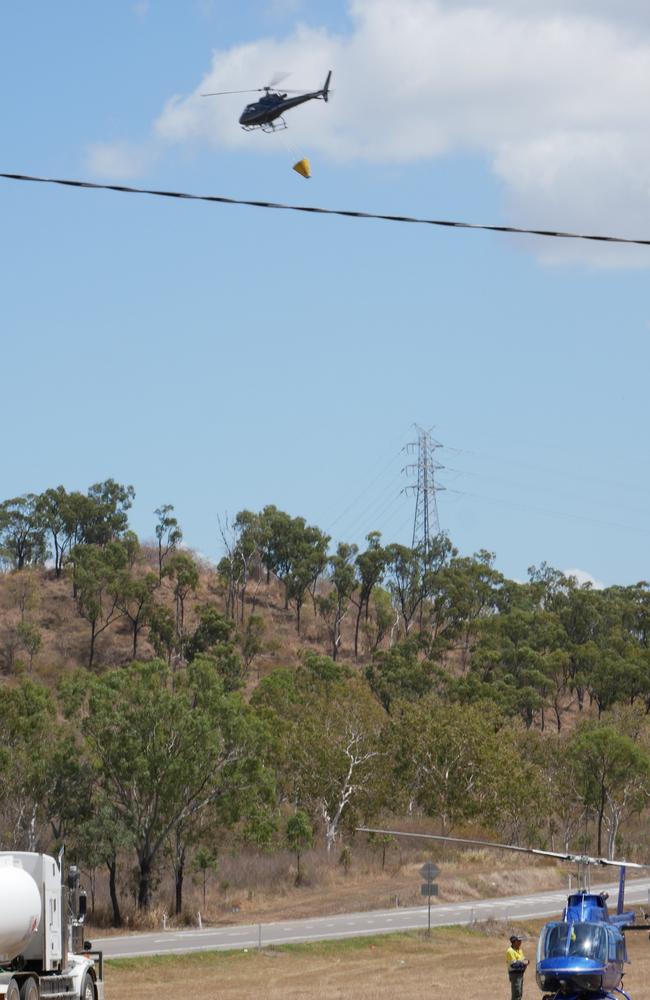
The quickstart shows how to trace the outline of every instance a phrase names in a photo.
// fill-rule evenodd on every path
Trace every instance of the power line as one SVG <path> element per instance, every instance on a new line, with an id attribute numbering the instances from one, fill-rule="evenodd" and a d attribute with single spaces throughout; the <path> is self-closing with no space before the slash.
<path id="1" fill-rule="evenodd" d="M 11 180 L 117 192 L 205 202 L 337 216 L 359 219 L 374 219 L 393 222 L 419 224 L 441 227 L 479 230 L 504 233 L 536 235 L 537 236 L 611 243 L 650 246 L 650 239 L 627 238 L 618 236 L 585 234 L 571 232 L 498 225 L 481 224 L 458 221 L 365 212 L 352 210 L 342 210 L 255 200 L 236 199 L 218 195 L 200 195 L 184 192 L 139 188 L 123 185 L 102 184 L 80 180 L 52 178 L 11 173 L 0 173 L 0 178 Z"/>
<path id="2" fill-rule="evenodd" d="M 582 522 L 598 526 L 614 528 L 644 535 L 650 534 L 650 528 L 604 520 L 584 515 L 544 508 L 506 499 L 488 496 L 476 493 L 448 488 L 449 492 L 458 496 L 476 499 L 489 503 L 507 507 L 517 510 L 534 512 L 549 517 Z"/>

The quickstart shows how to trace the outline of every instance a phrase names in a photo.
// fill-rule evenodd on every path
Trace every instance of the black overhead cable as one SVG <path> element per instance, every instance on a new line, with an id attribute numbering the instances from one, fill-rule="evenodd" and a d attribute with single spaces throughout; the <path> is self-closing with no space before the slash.
<path id="1" fill-rule="evenodd" d="M 77 180 L 50 178 L 10 173 L 0 173 L 0 178 L 82 188 L 120 192 L 216 203 L 293 211 L 309 213 L 417 224 L 454 228 L 481 230 L 506 233 L 526 234 L 567 239 L 576 239 L 601 242 L 650 246 L 650 239 L 638 239 L 604 235 L 597 235 L 499 225 L 491 225 L 357 211 L 331 209 L 313 206 L 304 206 L 263 201 L 238 199 L 214 195 L 200 195 L 182 192 L 137 188 L 123 185 L 103 184 Z"/>

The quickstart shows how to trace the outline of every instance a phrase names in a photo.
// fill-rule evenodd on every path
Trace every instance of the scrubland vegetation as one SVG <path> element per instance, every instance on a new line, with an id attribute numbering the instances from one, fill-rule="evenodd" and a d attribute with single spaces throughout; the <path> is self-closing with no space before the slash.
<path id="1" fill-rule="evenodd" d="M 649 861 L 645 836 L 650 804 L 650 587 L 645 583 L 596 591 L 548 567 L 531 568 L 527 583 L 512 582 L 496 571 L 493 554 L 460 555 L 444 534 L 421 550 L 387 542 L 370 530 L 361 551 L 270 505 L 260 512 L 243 511 L 220 528 L 224 554 L 217 566 L 207 565 L 182 546 L 182 530 L 169 503 L 154 512 L 151 541 L 140 541 L 128 526 L 133 488 L 108 480 L 78 494 L 60 487 L 0 503 L 0 841 L 5 849 L 56 850 L 61 843 L 90 879 L 95 917 L 120 925 L 164 908 L 183 917 L 188 888 L 204 910 L 229 900 L 231 892 L 306 890 L 335 870 L 342 880 L 363 866 L 379 875 L 396 855 L 392 840 L 354 835 L 355 826 L 389 820 L 437 832 L 468 832 L 555 849 L 580 848 L 610 856 L 618 851 Z"/>

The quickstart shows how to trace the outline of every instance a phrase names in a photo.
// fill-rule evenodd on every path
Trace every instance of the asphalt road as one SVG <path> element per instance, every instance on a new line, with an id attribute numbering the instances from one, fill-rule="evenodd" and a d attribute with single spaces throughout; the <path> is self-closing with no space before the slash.
<path id="1" fill-rule="evenodd" d="M 105 958 L 120 958 L 164 954 L 184 954 L 198 951 L 248 949 L 272 945 L 380 934 L 427 927 L 427 910 L 425 906 L 414 907 L 249 925 L 235 925 L 189 930 L 172 930 L 93 939 L 93 947 L 103 950 Z M 450 904 L 433 902 L 431 909 L 431 926 L 465 925 L 490 919 L 510 922 L 519 920 L 559 916 L 566 901 L 566 893 L 555 890 L 550 892 Z M 650 879 L 629 880 L 626 886 L 626 904 L 648 905 L 650 898 Z M 614 902 L 618 890 L 617 883 L 597 887 L 597 891 L 607 890 Z"/>

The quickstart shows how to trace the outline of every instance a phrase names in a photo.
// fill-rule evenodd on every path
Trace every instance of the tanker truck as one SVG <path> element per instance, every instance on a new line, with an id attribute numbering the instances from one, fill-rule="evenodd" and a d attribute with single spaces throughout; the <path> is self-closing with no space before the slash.
<path id="1" fill-rule="evenodd" d="M 64 881 L 62 853 L 56 858 L 43 854 L 24 852 L 0 852 L 0 1000 L 41 1000 L 45 998 L 72 998 L 76 1000 L 103 1000 L 103 966 L 101 952 L 92 951 L 90 943 L 84 940 L 84 923 L 87 899 L 80 888 L 78 868 L 71 866 Z"/>

